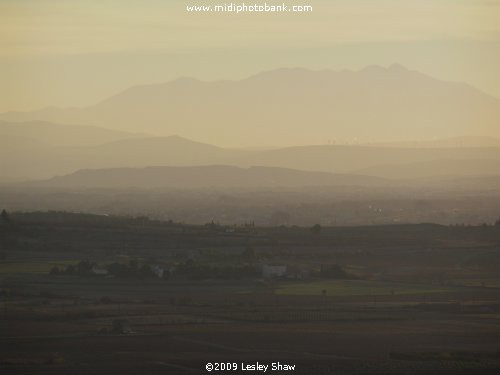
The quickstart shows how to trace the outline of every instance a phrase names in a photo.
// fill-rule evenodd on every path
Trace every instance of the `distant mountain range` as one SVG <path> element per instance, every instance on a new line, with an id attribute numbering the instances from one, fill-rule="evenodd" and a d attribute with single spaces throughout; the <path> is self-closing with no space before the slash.
<path id="1" fill-rule="evenodd" d="M 222 165 L 243 167 L 262 166 L 341 174 L 355 174 L 385 178 L 402 178 L 471 177 L 493 175 L 500 175 L 500 148 L 488 147 L 475 148 L 471 147 L 455 148 L 409 148 L 358 146 L 308 146 L 266 150 L 251 150 L 229 149 L 192 141 L 178 136 L 162 137 L 135 137 L 96 145 L 58 146 L 32 138 L 9 136 L 0 136 L 0 183 L 28 180 L 47 179 L 57 175 L 64 175 L 83 169 L 128 168 L 141 168 L 153 166 L 195 166 Z"/>
<path id="2" fill-rule="evenodd" d="M 50 108 L 32 112 L 12 112 L 0 114 L 0 121 L 44 121 L 75 125 L 88 125 L 138 133 L 161 135 L 177 134 L 207 143 L 236 147 L 260 145 L 294 145 L 325 144 L 335 140 L 359 142 L 368 142 L 456 137 L 466 135 L 500 136 L 500 101 L 466 84 L 441 81 L 394 64 L 388 69 L 373 65 L 359 71 L 311 71 L 303 69 L 281 69 L 263 73 L 238 81 L 203 82 L 195 79 L 185 78 L 162 84 L 135 86 L 92 106 L 81 108 Z"/>
<path id="3" fill-rule="evenodd" d="M 387 68 L 372 66 L 356 72 L 312 71 L 301 69 L 283 69 L 262 73 L 240 81 L 206 82 L 185 78 L 163 84 L 133 87 L 93 106 L 82 108 L 52 108 L 31 112 L 13 112 L 0 114 L 0 183 L 48 179 L 86 169 L 166 167 L 185 167 L 222 165 L 226 168 L 259 166 L 348 175 L 371 176 L 384 179 L 446 179 L 489 178 L 487 185 L 495 184 L 494 176 L 500 175 L 500 137 L 500 101 L 465 84 L 446 82 L 395 65 Z M 231 176 L 239 174 L 242 180 L 251 185 L 246 179 L 254 170 L 231 169 Z M 245 148 L 236 146 L 263 146 L 272 144 L 298 144 L 303 146 L 264 148 Z M 271 183 L 261 176 L 252 176 L 251 180 Z M 181 134 L 200 141 L 195 141 L 171 134 Z M 342 140 L 349 140 L 353 145 L 342 145 Z M 436 138 L 430 142 L 412 140 Z M 225 148 L 213 144 L 234 145 Z"/>
<path id="4" fill-rule="evenodd" d="M 158 167 L 136 168 L 122 168 L 87 170 L 80 170 L 71 174 L 29 184 L 29 186 L 60 188 L 108 188 L 113 189 L 136 188 L 146 189 L 159 188 L 186 188 L 190 189 L 211 188 L 237 188 L 241 189 L 326 186 L 380 186 L 388 183 L 380 178 L 356 175 L 336 175 L 329 173 L 300 171 L 291 169 L 268 167 L 259 167 L 241 168 L 229 166 L 200 166 L 198 167 Z"/>
<path id="5" fill-rule="evenodd" d="M 135 189 L 224 189 L 254 190 L 288 188 L 336 187 L 400 189 L 401 192 L 407 189 L 444 189 L 452 191 L 463 190 L 491 190 L 500 191 L 500 175 L 480 175 L 472 177 L 452 177 L 448 175 L 437 175 L 432 178 L 424 178 L 420 175 L 412 175 L 410 179 L 391 179 L 355 174 L 339 174 L 305 171 L 286 168 L 268 167 L 254 167 L 244 168 L 222 165 L 178 167 L 167 166 L 136 168 L 83 169 L 63 176 L 59 176 L 44 180 L 21 183 L 18 187 L 29 188 L 78 189 L 110 189 L 114 190 Z"/>

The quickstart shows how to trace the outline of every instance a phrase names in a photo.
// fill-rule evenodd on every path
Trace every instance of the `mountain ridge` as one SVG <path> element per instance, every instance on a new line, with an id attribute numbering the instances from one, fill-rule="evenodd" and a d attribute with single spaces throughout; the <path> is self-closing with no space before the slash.
<path id="1" fill-rule="evenodd" d="M 421 165 L 419 176 L 428 177 L 435 175 L 425 165 L 433 165 L 445 172 L 458 171 L 460 176 L 475 176 L 479 174 L 496 174 L 500 163 L 500 147 L 428 148 L 409 148 L 337 145 L 300 146 L 263 150 L 229 149 L 194 141 L 178 136 L 165 137 L 141 137 L 88 146 L 54 146 L 22 138 L 17 141 L 23 147 L 13 144 L 13 140 L 5 140 L 6 146 L 0 148 L 0 181 L 19 181 L 29 179 L 45 179 L 56 175 L 67 174 L 79 169 L 129 167 L 140 168 L 155 165 L 182 166 L 219 165 L 230 165 L 240 167 L 263 166 L 332 173 L 361 174 L 383 177 L 411 177 L 411 170 Z"/>
<path id="2" fill-rule="evenodd" d="M 20 184 L 23 186 L 61 188 L 109 188 L 113 189 L 134 188 L 234 188 L 265 188 L 350 185 L 377 186 L 385 185 L 387 181 L 381 178 L 366 176 L 320 172 L 303 171 L 287 168 L 255 166 L 246 168 L 224 165 L 206 165 L 204 166 L 151 166 L 143 168 L 117 168 L 95 169 L 83 169 L 64 176 L 57 176 L 47 180 Z"/>
<path id="3" fill-rule="evenodd" d="M 464 83 L 443 81 L 397 65 L 388 68 L 370 67 L 356 71 L 311 70 L 285 68 L 265 72 L 237 81 L 222 80 L 209 82 L 188 78 L 156 84 L 134 86 L 93 105 L 81 108 L 49 109 L 33 112 L 0 114 L 0 119 L 21 120 L 34 119 L 72 124 L 100 126 L 116 129 L 160 135 L 173 134 L 227 147 L 263 146 L 276 143 L 281 147 L 292 144 L 323 144 L 332 139 L 346 141 L 356 139 L 365 142 L 442 138 L 469 135 L 499 136 L 500 100 Z"/>
<path id="4" fill-rule="evenodd" d="M 29 138 L 39 141 L 48 145 L 61 146 L 85 146 L 136 138 L 145 136 L 145 134 L 133 133 L 93 126 L 81 125 L 69 125 L 37 120 L 18 122 L 10 122 L 0 120 L 0 144 L 5 144 L 5 137 L 20 137 Z"/>

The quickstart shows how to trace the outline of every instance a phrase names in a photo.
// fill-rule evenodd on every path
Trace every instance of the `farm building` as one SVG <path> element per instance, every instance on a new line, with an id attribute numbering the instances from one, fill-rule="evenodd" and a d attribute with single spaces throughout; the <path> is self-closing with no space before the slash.
<path id="1" fill-rule="evenodd" d="M 287 272 L 287 266 L 285 265 L 275 265 L 263 264 L 262 267 L 262 276 L 265 278 L 274 278 L 285 277 Z"/>

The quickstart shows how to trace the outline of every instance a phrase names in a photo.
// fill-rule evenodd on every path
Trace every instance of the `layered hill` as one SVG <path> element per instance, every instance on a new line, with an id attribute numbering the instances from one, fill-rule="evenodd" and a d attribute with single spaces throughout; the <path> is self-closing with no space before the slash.
<path id="1" fill-rule="evenodd" d="M 457 137 L 466 135 L 500 136 L 500 101 L 466 84 L 442 81 L 394 64 L 388 69 L 373 65 L 359 71 L 313 71 L 302 69 L 282 69 L 266 72 L 238 81 L 205 82 L 189 78 L 180 79 L 162 84 L 135 86 L 92 106 L 81 108 L 51 108 L 33 112 L 11 112 L 0 115 L 0 119 L 12 121 L 41 120 L 78 125 L 89 125 L 129 131 L 162 135 L 176 134 L 208 143 L 234 147 L 260 145 L 293 145 L 324 144 L 334 140 L 367 142 Z"/>
<path id="2" fill-rule="evenodd" d="M 285 168 L 341 174 L 356 174 L 387 178 L 471 177 L 500 174 L 500 148 L 495 147 L 437 148 L 408 148 L 357 146 L 310 146 L 265 150 L 251 150 L 229 149 L 193 141 L 177 136 L 168 137 L 145 137 L 128 139 L 96 145 L 78 146 L 56 146 L 29 138 L 0 137 L 3 145 L 0 149 L 0 182 L 45 179 L 58 175 L 64 175 L 82 169 L 125 168 L 142 168 L 150 166 L 191 166 L 224 165 L 244 167 L 261 166 Z"/>
<path id="3" fill-rule="evenodd" d="M 11 141 L 18 142 L 22 145 L 22 142 L 28 142 L 32 145 L 39 143 L 43 145 L 58 146 L 87 146 L 140 137 L 144 137 L 145 134 L 133 133 L 92 126 L 71 126 L 43 121 L 13 122 L 0 121 L 0 145 L 3 147 L 12 146 Z"/>
<path id="4" fill-rule="evenodd" d="M 329 173 L 300 171 L 291 169 L 267 167 L 258 167 L 242 168 L 230 166 L 200 166 L 196 167 L 158 167 L 136 168 L 122 168 L 87 170 L 80 170 L 75 173 L 29 184 L 31 186 L 61 188 L 106 188 L 110 189 L 139 188 L 143 189 L 166 188 L 198 189 L 203 188 L 237 188 L 241 189 L 325 186 L 381 186 L 388 183 L 383 179 L 358 175 L 337 175 Z"/>

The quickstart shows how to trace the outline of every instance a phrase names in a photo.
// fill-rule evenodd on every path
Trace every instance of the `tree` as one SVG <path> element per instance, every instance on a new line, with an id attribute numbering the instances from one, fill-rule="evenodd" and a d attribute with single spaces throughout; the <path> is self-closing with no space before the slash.
<path id="1" fill-rule="evenodd" d="M 130 325 L 129 321 L 126 319 L 114 319 L 112 323 L 113 325 L 112 332 L 116 334 L 126 334 L 131 332 Z"/>
<path id="2" fill-rule="evenodd" d="M 76 267 L 77 269 L 77 273 L 82 276 L 86 276 L 90 274 L 92 269 L 95 264 L 96 263 L 93 263 L 88 260 L 83 260 L 79 262 Z"/>
<path id="3" fill-rule="evenodd" d="M 321 229 L 322 229 L 321 225 L 317 224 L 316 224 L 310 228 L 311 233 L 315 235 L 317 235 L 321 233 Z"/>
<path id="4" fill-rule="evenodd" d="M 135 258 L 133 258 L 129 260 L 129 266 L 131 274 L 137 276 L 139 273 L 139 263 L 137 259 Z"/>
<path id="5" fill-rule="evenodd" d="M 320 268 L 320 273 L 321 277 L 333 279 L 347 279 L 350 277 L 347 273 L 340 265 L 336 264 L 327 264 L 329 265 L 322 264 Z"/>
<path id="6" fill-rule="evenodd" d="M 140 269 L 140 276 L 141 278 L 150 279 L 157 277 L 149 265 L 145 264 L 143 264 Z"/>
<path id="7" fill-rule="evenodd" d="M 58 275 L 62 273 L 58 266 L 54 266 L 50 271 L 49 275 Z"/>
<path id="8" fill-rule="evenodd" d="M 3 211 L 2 209 L 1 215 L 0 213 L 3 222 L 5 223 L 3 224 L 11 224 L 11 220 L 10 216 L 5 209 Z"/>
<path id="9" fill-rule="evenodd" d="M 76 273 L 76 268 L 75 266 L 70 264 L 70 265 L 67 266 L 65 270 L 65 273 L 69 275 L 72 275 Z"/>

